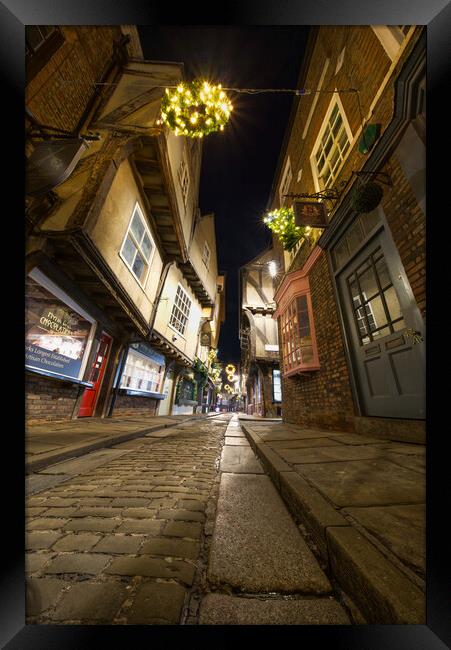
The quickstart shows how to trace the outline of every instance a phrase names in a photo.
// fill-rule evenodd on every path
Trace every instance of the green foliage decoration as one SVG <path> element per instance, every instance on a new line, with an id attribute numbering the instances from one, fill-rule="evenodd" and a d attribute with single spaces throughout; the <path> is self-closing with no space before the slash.
<path id="1" fill-rule="evenodd" d="M 213 132 L 223 131 L 233 107 L 221 85 L 214 85 L 200 79 L 196 79 L 191 82 L 182 82 L 174 89 L 166 88 L 161 104 L 161 121 L 173 131 L 176 136 L 182 135 L 193 138 L 200 138 Z"/>
<path id="2" fill-rule="evenodd" d="M 284 250 L 291 251 L 305 234 L 305 227 L 296 226 L 295 221 L 293 208 L 282 207 L 266 214 L 263 220 L 266 225 L 277 235 L 283 246 Z"/>

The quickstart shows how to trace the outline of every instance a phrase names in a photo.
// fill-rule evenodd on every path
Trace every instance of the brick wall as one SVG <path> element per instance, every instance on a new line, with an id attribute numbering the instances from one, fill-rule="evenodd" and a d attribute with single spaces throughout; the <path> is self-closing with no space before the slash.
<path id="1" fill-rule="evenodd" d="M 420 312 L 425 316 L 426 306 L 426 220 L 425 215 L 419 206 L 409 181 L 405 176 L 395 156 L 393 156 L 383 170 L 390 175 L 394 190 L 390 192 L 385 191 L 382 206 L 395 243 Z"/>
<path id="2" fill-rule="evenodd" d="M 323 252 L 310 273 L 310 282 L 313 313 L 321 370 L 289 377 L 282 378 L 283 398 L 283 421 L 309 427 L 316 427 L 354 431 L 354 409 L 349 380 L 349 374 L 344 352 L 341 332 L 337 314 L 337 309 L 327 262 L 326 253 Z"/>
<path id="3" fill-rule="evenodd" d="M 121 417 L 129 415 L 136 415 L 151 416 L 156 415 L 156 411 L 160 400 L 153 399 L 149 397 L 132 396 L 119 394 L 116 401 L 113 412 L 112 417 Z"/>
<path id="4" fill-rule="evenodd" d="M 72 414 L 78 395 L 79 387 L 70 383 L 37 375 L 26 373 L 25 384 L 25 417 L 27 422 L 42 421 L 67 420 L 71 419 Z"/>
<path id="5" fill-rule="evenodd" d="M 66 26 L 61 28 L 65 40 L 53 55 L 50 60 L 28 83 L 26 89 L 26 104 L 40 123 L 67 130 L 71 130 L 76 127 L 90 99 L 96 91 L 94 83 L 99 82 L 112 57 L 114 40 L 119 40 L 121 34 L 119 26 L 83 27 L 72 27 Z"/>

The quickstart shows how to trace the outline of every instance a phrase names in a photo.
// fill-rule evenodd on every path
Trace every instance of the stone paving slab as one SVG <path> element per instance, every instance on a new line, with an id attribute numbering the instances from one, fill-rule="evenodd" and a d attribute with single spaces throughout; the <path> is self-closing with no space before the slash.
<path id="1" fill-rule="evenodd" d="M 334 445 L 329 447 L 319 447 L 312 449 L 293 450 L 293 449 L 288 450 L 280 449 L 276 451 L 284 460 L 292 464 L 301 463 L 320 463 L 340 461 L 348 461 L 372 459 L 379 458 L 385 455 L 383 450 L 367 445 L 358 446 L 340 445 Z"/>
<path id="2" fill-rule="evenodd" d="M 250 447 L 238 446 L 224 446 L 221 456 L 220 468 L 222 472 L 227 472 L 253 474 L 263 474 L 264 472 L 259 461 L 258 461 Z"/>
<path id="3" fill-rule="evenodd" d="M 282 450 L 295 449 L 315 448 L 324 446 L 327 447 L 335 445 L 340 445 L 341 443 L 325 437 L 319 438 L 312 438 L 292 440 L 271 441 L 267 441 L 268 446 L 278 453 Z"/>
<path id="4" fill-rule="evenodd" d="M 109 622 L 113 620 L 116 614 L 127 596 L 127 589 L 125 585 L 110 582 L 101 584 L 85 583 L 80 583 L 71 585 L 70 590 L 64 594 L 60 602 L 51 616 L 52 620 L 56 622 L 79 621 L 92 621 L 97 623 L 101 621 Z"/>
<path id="5" fill-rule="evenodd" d="M 226 435 L 225 440 L 225 444 L 228 445 L 248 446 L 249 444 L 244 435 L 238 436 L 232 436 Z"/>
<path id="6" fill-rule="evenodd" d="M 285 600 L 278 598 L 263 599 L 239 597 L 217 594 L 209 594 L 202 601 L 200 612 L 200 625 L 350 625 L 350 620 L 343 608 L 334 600 L 324 598 L 293 600 Z"/>
<path id="7" fill-rule="evenodd" d="M 148 583 L 141 586 L 138 590 L 131 607 L 127 612 L 127 624 L 138 625 L 160 624 L 167 625 L 175 625 L 179 624 L 186 593 L 186 589 L 175 583 L 163 583 Z"/>
<path id="8" fill-rule="evenodd" d="M 330 432 L 304 429 L 295 432 L 289 429 L 283 429 L 279 431 L 268 431 L 264 428 L 258 429 L 255 427 L 249 427 L 245 424 L 245 428 L 253 431 L 258 434 L 263 441 L 267 442 L 283 440 L 296 440 L 312 438 L 330 437 Z"/>
<path id="9" fill-rule="evenodd" d="M 154 555 L 168 557 L 184 558 L 194 560 L 197 558 L 200 548 L 199 543 L 191 540 L 181 539 L 159 538 L 154 538 L 146 541 L 140 549 L 138 553 L 145 555 Z"/>
<path id="10" fill-rule="evenodd" d="M 302 522 L 314 540 L 324 561 L 328 562 L 328 553 L 326 535 L 326 531 L 329 526 L 345 526 L 349 523 L 338 511 L 334 509 L 326 499 L 313 488 L 295 471 L 280 473 L 280 493 L 297 520 Z"/>
<path id="11" fill-rule="evenodd" d="M 26 583 L 25 613 L 27 617 L 33 617 L 37 616 L 53 607 L 58 598 L 61 596 L 64 590 L 68 585 L 64 580 L 49 578 L 27 578 Z"/>
<path id="12" fill-rule="evenodd" d="M 107 556 L 99 554 L 79 553 L 69 553 L 59 555 L 45 568 L 45 574 L 63 574 L 67 573 L 82 574 L 89 574 L 96 575 L 105 568 L 111 558 Z"/>
<path id="13" fill-rule="evenodd" d="M 402 467 L 416 471 L 420 473 L 425 474 L 426 470 L 426 458 L 421 456 L 415 455 L 404 455 L 397 453 L 388 453 L 386 458 L 394 463 Z"/>
<path id="14" fill-rule="evenodd" d="M 335 504 L 342 507 L 353 506 L 389 505 L 400 503 L 421 503 L 425 501 L 425 481 L 419 479 L 419 473 L 401 467 L 385 460 L 377 459 L 348 462 L 337 462 L 317 463 L 294 465 L 300 474 L 306 478 L 312 483 Z"/>
<path id="15" fill-rule="evenodd" d="M 358 508 L 360 507 L 349 507 L 344 510 L 380 540 L 409 566 L 413 566 L 424 575 L 425 571 L 426 519 L 426 509 L 425 504 L 413 504 L 409 505 L 401 505 Z"/>
<path id="16" fill-rule="evenodd" d="M 208 578 L 211 583 L 218 585 L 225 584 L 249 593 L 278 591 L 283 592 L 326 593 L 331 590 L 330 584 L 298 530 L 270 479 L 266 475 L 222 474 L 216 520 L 209 559 Z"/>
<path id="17" fill-rule="evenodd" d="M 110 566 L 104 572 L 108 574 L 130 576 L 143 576 L 159 578 L 167 578 L 178 579 L 188 586 L 192 585 L 195 570 L 194 566 L 182 560 L 168 560 L 160 558 L 154 558 L 141 555 L 138 557 L 127 557 L 114 559 Z"/>
<path id="18" fill-rule="evenodd" d="M 344 590 L 353 598 L 365 617 L 368 624 L 403 624 L 424 625 L 426 621 L 426 601 L 425 594 L 391 563 L 367 540 L 353 528 L 349 526 L 340 528 L 328 527 L 327 536 L 329 541 L 331 565 L 335 576 Z"/>

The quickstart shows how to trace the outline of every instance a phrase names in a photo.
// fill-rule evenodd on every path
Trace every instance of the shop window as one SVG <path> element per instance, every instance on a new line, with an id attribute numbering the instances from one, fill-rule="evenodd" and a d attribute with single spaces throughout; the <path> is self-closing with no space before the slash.
<path id="1" fill-rule="evenodd" d="M 139 206 L 136 204 L 135 208 L 126 233 L 120 252 L 121 257 L 129 269 L 142 287 L 144 287 L 155 248 L 154 242 Z"/>
<path id="2" fill-rule="evenodd" d="M 170 326 L 184 336 L 189 318 L 190 311 L 192 303 L 188 295 L 180 285 L 178 285 L 177 291 L 170 319 Z"/>
<path id="3" fill-rule="evenodd" d="M 319 363 L 313 324 L 313 318 L 310 293 L 306 292 L 301 295 L 297 295 L 287 306 L 281 314 L 279 320 L 282 342 L 283 372 L 285 376 L 301 372 L 319 369 Z"/>
<path id="4" fill-rule="evenodd" d="M 274 368 L 273 373 L 273 401 L 276 402 L 281 402 L 282 400 L 281 377 L 281 375 L 280 370 Z"/>
<path id="5" fill-rule="evenodd" d="M 126 364 L 121 381 L 121 388 L 144 393 L 159 393 L 163 378 L 164 371 L 164 367 L 145 355 L 129 348 Z"/>
<path id="6" fill-rule="evenodd" d="M 38 373 L 79 381 L 83 379 L 85 368 L 92 344 L 96 321 L 64 292 L 40 271 L 36 268 L 31 271 L 26 280 L 25 357 L 25 366 Z"/>
<path id="7" fill-rule="evenodd" d="M 352 134 L 348 123 L 340 99 L 336 93 L 331 102 L 314 148 L 311 158 L 312 169 L 314 178 L 318 191 L 332 186 L 336 179 L 344 161 L 350 150 L 350 146 L 352 139 Z"/>

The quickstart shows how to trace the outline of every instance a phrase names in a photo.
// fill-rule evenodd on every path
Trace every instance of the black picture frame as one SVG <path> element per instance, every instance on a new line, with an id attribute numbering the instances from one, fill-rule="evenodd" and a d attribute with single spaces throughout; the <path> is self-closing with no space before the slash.
<path id="1" fill-rule="evenodd" d="M 218 8 L 223 12 L 215 16 L 212 6 L 206 14 L 190 6 L 186 17 L 173 7 L 164 8 L 148 1 L 113 2 L 106 0 L 51 1 L 3 0 L 0 4 L 0 64 L 2 68 L 3 107 L 8 111 L 2 128 L 3 152 L 7 165 L 3 190 L 3 229 L 10 239 L 14 234 L 17 251 L 23 246 L 22 222 L 24 187 L 23 179 L 24 161 L 22 149 L 25 65 L 24 46 L 24 25 L 29 24 L 174 24 L 186 18 L 189 24 L 301 24 L 427 24 L 428 116 L 427 151 L 428 213 L 436 216 L 428 222 L 428 293 L 430 308 L 427 354 L 427 434 L 427 624 L 423 626 L 305 626 L 290 629 L 278 626 L 252 627 L 224 627 L 64 626 L 25 626 L 24 541 L 24 477 L 23 400 L 17 380 L 11 384 L 11 365 L 4 396 L 16 396 L 18 407 L 14 412 L 14 426 L 3 429 L 3 465 L 9 466 L 10 474 L 3 470 L 3 540 L 0 609 L 0 645 L 8 650 L 105 648 L 110 641 L 119 646 L 138 647 L 139 643 L 164 643 L 165 648 L 175 643 L 228 645 L 237 641 L 256 644 L 261 640 L 279 644 L 289 637 L 300 647 L 310 648 L 328 644 L 336 650 L 439 650 L 451 646 L 451 598 L 446 525 L 449 511 L 449 462 L 445 451 L 449 425 L 446 421 L 448 393 L 445 378 L 440 378 L 440 368 L 444 368 L 443 349 L 435 345 L 446 323 L 438 310 L 438 302 L 441 307 L 447 266 L 443 242 L 449 241 L 444 232 L 449 215 L 443 209 L 448 167 L 439 163 L 448 124 L 446 86 L 450 57 L 451 8 L 447 0 L 411 0 L 407 2 L 348 0 L 332 3 L 322 0 L 284 1 L 248 0 Z M 18 301 L 18 322 L 21 314 L 23 277 L 14 265 L 6 299 L 10 305 Z M 23 330 L 16 325 L 15 344 L 22 350 Z M 11 190 L 11 178 L 16 178 L 18 187 Z"/>

